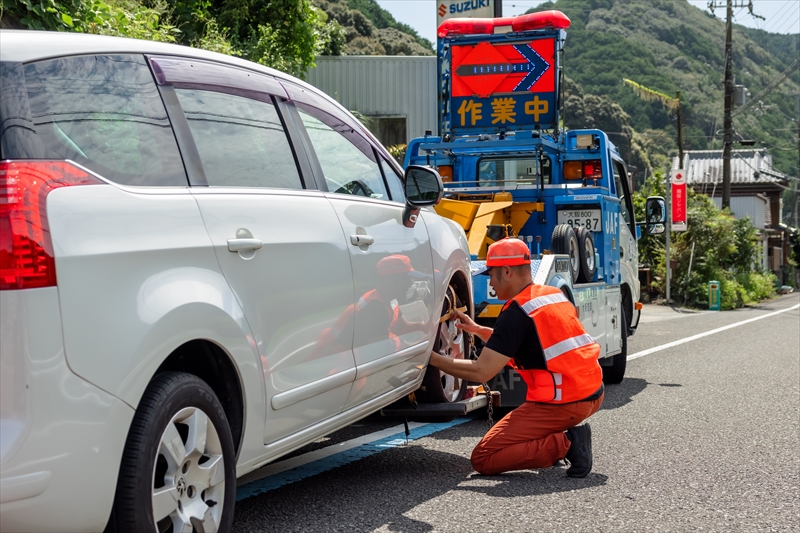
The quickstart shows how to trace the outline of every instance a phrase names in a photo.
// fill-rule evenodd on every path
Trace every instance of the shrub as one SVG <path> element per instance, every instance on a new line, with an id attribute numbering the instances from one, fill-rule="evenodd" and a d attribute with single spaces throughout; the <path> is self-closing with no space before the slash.
<path id="1" fill-rule="evenodd" d="M 387 146 L 387 149 L 392 156 L 402 165 L 403 165 L 407 148 L 407 144 L 397 144 L 395 145 Z"/>
<path id="2" fill-rule="evenodd" d="M 680 303 L 694 307 L 706 307 L 708 303 L 708 282 L 713 280 L 720 281 L 722 309 L 731 309 L 754 303 L 774 295 L 775 275 L 753 271 L 752 266 L 756 257 L 758 236 L 749 219 L 735 219 L 728 210 L 720 211 L 707 196 L 696 193 L 689 188 L 687 196 L 688 218 L 687 231 L 671 233 L 670 259 L 675 262 L 671 282 L 671 298 Z M 639 241 L 639 264 L 650 266 L 654 281 L 651 288 L 666 296 L 666 271 L 665 240 L 663 235 L 645 237 Z M 647 196 L 664 196 L 666 192 L 663 175 L 657 173 L 633 196 L 637 220 L 643 220 Z"/>

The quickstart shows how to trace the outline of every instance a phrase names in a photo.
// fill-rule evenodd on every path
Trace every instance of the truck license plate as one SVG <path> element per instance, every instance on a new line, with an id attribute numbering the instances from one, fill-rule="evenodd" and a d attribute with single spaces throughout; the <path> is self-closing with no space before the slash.
<path id="1" fill-rule="evenodd" d="M 574 228 L 580 226 L 585 227 L 590 231 L 598 232 L 602 230 L 601 223 L 601 209 L 582 209 L 580 210 L 560 210 L 557 214 L 557 224 L 568 224 Z"/>

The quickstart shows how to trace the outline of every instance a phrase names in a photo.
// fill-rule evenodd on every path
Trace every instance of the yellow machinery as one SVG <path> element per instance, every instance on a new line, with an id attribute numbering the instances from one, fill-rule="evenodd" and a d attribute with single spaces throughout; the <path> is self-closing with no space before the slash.
<path id="1" fill-rule="evenodd" d="M 505 226 L 506 230 L 504 236 L 517 236 L 533 212 L 544 212 L 544 202 L 513 202 L 511 192 L 500 192 L 491 194 L 467 194 L 459 195 L 458 199 L 444 198 L 435 208 L 436 212 L 440 215 L 453 220 L 462 226 L 468 238 L 470 253 L 479 260 L 485 259 L 488 246 L 497 239 L 490 238 L 490 227 Z"/>

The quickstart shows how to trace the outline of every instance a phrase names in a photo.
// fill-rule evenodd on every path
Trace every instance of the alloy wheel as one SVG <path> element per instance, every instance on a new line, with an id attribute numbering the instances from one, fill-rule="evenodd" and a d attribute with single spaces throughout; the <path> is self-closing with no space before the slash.
<path id="1" fill-rule="evenodd" d="M 465 359 L 466 343 L 464 333 L 456 327 L 456 324 L 461 322 L 454 318 L 450 318 L 439 325 L 438 337 L 439 341 L 439 354 L 454 359 Z M 442 389 L 448 401 L 452 402 L 457 400 L 461 390 L 462 384 L 462 380 L 440 371 L 440 376 L 442 383 Z"/>
<path id="2" fill-rule="evenodd" d="M 223 509 L 222 503 L 225 495 L 225 468 L 222 447 L 216 428 L 205 412 L 195 407 L 186 407 L 175 414 L 167 425 L 160 439 L 153 476 L 152 502 L 154 519 L 157 531 L 161 533 L 172 531 L 176 533 L 209 532 L 218 530 Z"/>

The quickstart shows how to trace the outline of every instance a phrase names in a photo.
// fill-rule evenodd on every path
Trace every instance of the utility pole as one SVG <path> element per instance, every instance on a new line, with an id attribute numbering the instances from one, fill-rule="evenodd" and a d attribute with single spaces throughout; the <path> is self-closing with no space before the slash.
<path id="1" fill-rule="evenodd" d="M 678 167 L 683 168 L 684 161 L 683 160 L 684 155 L 682 137 L 682 128 L 681 105 L 681 95 L 680 91 L 676 91 L 677 108 L 677 129 L 678 141 L 679 163 Z"/>
<path id="2" fill-rule="evenodd" d="M 665 291 L 666 301 L 669 306 L 671 299 L 671 280 L 670 257 L 670 239 L 672 223 L 671 206 L 671 197 L 672 193 L 671 188 L 671 173 L 667 171 L 666 180 L 666 210 L 665 253 L 665 286 L 666 284 Z"/>
<path id="3" fill-rule="evenodd" d="M 793 196 L 792 215 L 791 220 L 788 222 L 793 224 L 794 229 L 798 228 L 798 181 L 800 181 L 800 91 L 798 91 L 797 96 L 798 98 L 797 103 L 798 107 L 797 128 L 798 157 L 797 172 L 797 180 L 794 180 L 793 186 L 794 192 Z M 796 43 L 797 51 L 800 52 L 800 35 L 796 35 Z"/>
<path id="4" fill-rule="evenodd" d="M 732 65 L 732 0 L 727 0 L 726 34 L 725 51 L 724 108 L 723 139 L 723 183 L 721 209 L 730 208 L 731 176 L 731 148 L 733 134 L 731 113 L 733 92 Z"/>
<path id="5" fill-rule="evenodd" d="M 723 149 L 723 176 L 722 209 L 730 208 L 731 178 L 731 147 L 733 136 L 732 120 L 733 94 L 732 51 L 732 12 L 734 7 L 748 7 L 750 14 L 759 18 L 764 18 L 754 14 L 752 0 L 723 0 L 709 0 L 708 7 L 713 14 L 715 8 L 726 6 L 726 12 L 725 71 L 724 88 Z"/>
<path id="6" fill-rule="evenodd" d="M 800 92 L 798 92 L 798 99 L 797 103 L 798 107 L 797 130 L 797 146 L 798 150 L 797 173 L 797 179 L 793 180 L 792 188 L 793 192 L 792 197 L 792 206 L 790 218 L 787 221 L 787 225 L 791 225 L 795 228 L 798 228 L 798 205 L 799 201 L 798 194 L 798 183 L 800 180 Z M 800 48 L 800 38 L 798 38 L 798 48 Z"/>

